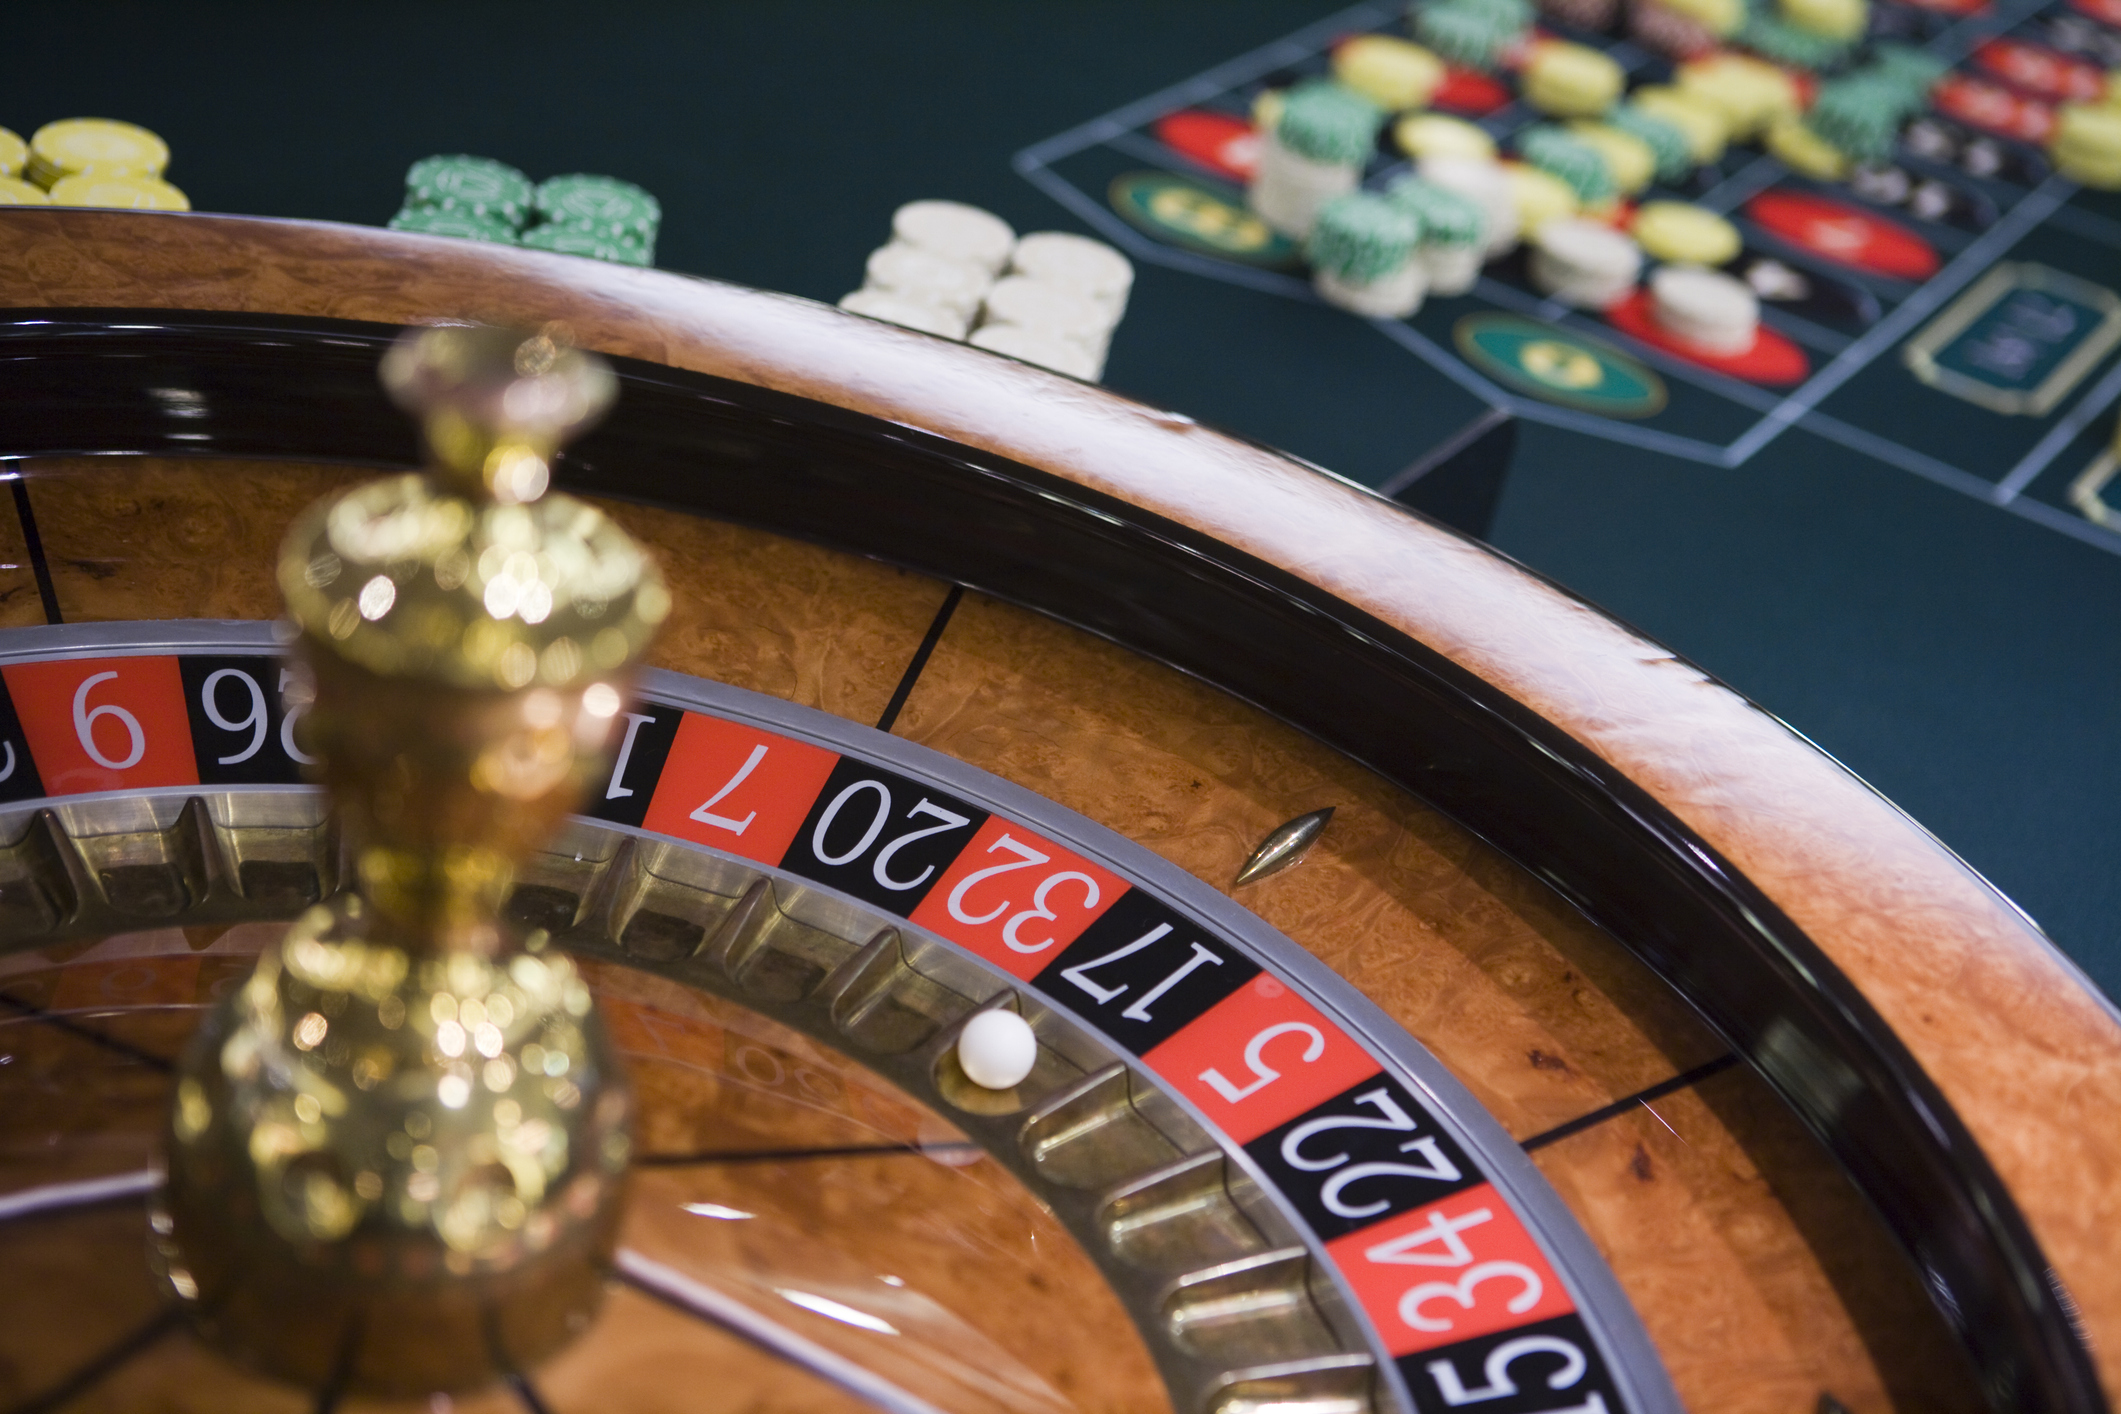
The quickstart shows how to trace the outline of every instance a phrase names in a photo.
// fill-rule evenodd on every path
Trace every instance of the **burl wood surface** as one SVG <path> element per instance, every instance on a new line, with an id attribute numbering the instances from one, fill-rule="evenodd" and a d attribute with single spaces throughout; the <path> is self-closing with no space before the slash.
<path id="1" fill-rule="evenodd" d="M 1301 863 L 1233 895 L 1360 988 L 1435 1053 L 1514 1137 L 1525 1140 L 1724 1053 L 1672 990 L 1528 875 L 1450 821 L 1317 742 L 1187 676 L 1020 608 L 969 594 L 952 617 L 894 730 L 1101 821 L 1225 892 L 1260 839 L 1288 818 L 1330 804 L 1336 816 Z M 1615 1121 L 1538 1151 L 1537 1160 L 1620 1278 L 1690 1409 L 1729 1411 L 1809 1411 L 1826 1391 L 1852 1410 L 1979 1408 L 1978 1391 L 1897 1251 L 1830 1160 L 1755 1078 L 1728 1072 L 1717 1093 L 1745 1094 L 1783 1117 L 1732 1127 L 1698 1097 L 1659 1101 L 1660 1119 Z"/>
<path id="2" fill-rule="evenodd" d="M 1340 972 L 1428 1045 L 1515 1137 L 1526 1139 L 1718 1056 L 1723 1049 L 1664 984 L 1517 867 L 1392 785 L 1202 683 L 1027 611 L 972 594 L 958 606 L 896 724 L 898 732 L 1091 816 L 1225 891 L 1260 837 L 1296 813 L 1333 804 L 1336 819 L 1303 863 L 1236 896 Z M 1832 1166 L 1794 1122 L 1737 1136 L 1698 1101 L 1673 1098 L 1646 1134 L 1631 1120 L 1541 1150 L 1540 1163 L 1615 1269 L 1693 1408 L 1766 1413 L 1805 1408 L 1827 1390 L 1854 1411 L 1960 1408 L 1971 1388 L 1901 1261 Z M 657 553 L 676 591 L 672 624 L 655 649 L 658 664 L 873 723 L 943 599 L 946 586 L 874 562 L 699 518 L 614 504 L 608 508 Z M 271 613 L 270 549 L 292 508 L 361 472 L 295 464 L 86 458 L 29 463 L 30 489 L 69 620 Z M 838 1069 L 770 1048 L 732 1052 L 750 1072 L 793 1076 L 779 1096 L 736 1086 L 698 1107 L 700 1042 L 676 1057 L 636 1005 L 720 1027 L 681 987 L 608 969 L 598 977 L 646 1102 L 641 1143 L 651 1153 L 915 1140 L 903 1118 L 785 1100 L 847 1091 Z M 1023 1248 L 966 1246 L 964 1223 L 911 1199 L 905 1211 L 930 1211 L 936 1240 L 894 1259 L 899 1267 L 961 1266 L 966 1277 L 1023 1268 Z M 831 1232 L 857 1216 L 832 1197 L 834 1184 L 880 1184 L 912 1170 L 841 1164 L 828 1184 L 789 1188 L 818 1202 L 810 1231 Z M 713 1175 L 740 1210 L 783 1209 L 792 1175 L 771 1166 Z M 1053 1375 L 1057 1384 L 1104 1378 L 1096 1369 Z M 137 1098 L 151 1122 L 160 1089 Z M 67 1062 L 110 1068 L 93 1050 Z M 64 1004 L 86 997 L 79 971 Z"/>
<path id="3" fill-rule="evenodd" d="M 45 623 L 46 619 L 10 487 L 0 485 L 0 628 Z"/>
<path id="4" fill-rule="evenodd" d="M 1004 1169 L 976 1151 L 655 1166 L 658 1157 L 963 1141 L 948 1123 L 854 1063 L 738 1006 L 623 967 L 592 966 L 591 979 L 641 1099 L 636 1168 L 622 1241 L 944 1408 L 966 1414 L 1152 1413 L 1166 1408 L 1160 1382 L 1129 1320 L 1077 1244 Z M 239 977 L 279 924 L 214 932 L 163 930 L 72 948 L 65 962 L 18 954 L 8 958 L 0 996 L 55 1011 L 80 1030 L 66 1031 L 0 1001 L 0 1193 L 150 1165 L 168 1101 L 169 1074 L 137 1058 L 176 1055 L 211 995 Z M 53 1387 L 152 1318 L 157 1308 L 145 1265 L 143 1204 L 135 1202 L 0 1224 L 0 1408 L 16 1408 Z M 694 1414 L 835 1414 L 869 1407 L 807 1373 L 654 1300 L 617 1287 L 592 1329 L 533 1374 L 538 1391 L 557 1414 L 619 1409 Z M 215 1414 L 309 1410 L 316 1395 L 247 1375 L 173 1330 L 66 1407 Z M 791 1303 L 788 1291 L 820 1296 L 890 1324 L 897 1336 L 868 1331 Z M 521 1410 L 512 1393 L 494 1390 L 454 1401 L 464 1414 Z M 350 1400 L 339 1408 L 406 1413 L 431 1406 Z M 116 1039 L 135 1055 L 95 1043 L 82 1030 Z"/>
<path id="5" fill-rule="evenodd" d="M 126 306 L 265 311 L 395 322 L 446 316 L 529 322 L 564 317 L 587 346 L 779 389 L 883 417 L 1027 463 L 1189 526 L 1270 562 L 1402 630 L 1557 724 L 1665 805 L 1785 911 L 1865 993 L 1939 1086 L 2010 1187 L 2088 1331 L 2109 1397 L 2121 1397 L 2121 1264 L 2109 1259 L 2121 1202 L 2121 1026 L 2045 940 L 1971 870 L 1849 774 L 1744 699 L 1676 662 L 1671 654 L 1474 544 L 1263 450 L 1051 374 L 792 298 L 534 252 L 322 224 L 219 217 L 17 209 L 0 214 L 0 301 L 11 306 Z"/>

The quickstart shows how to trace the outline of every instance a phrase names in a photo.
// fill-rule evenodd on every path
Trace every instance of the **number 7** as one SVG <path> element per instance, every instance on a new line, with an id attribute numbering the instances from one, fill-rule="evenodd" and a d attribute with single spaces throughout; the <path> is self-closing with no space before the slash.
<path id="1" fill-rule="evenodd" d="M 740 836 L 756 818 L 756 811 L 749 813 L 740 821 L 712 813 L 712 808 L 739 787 L 757 767 L 768 753 L 769 748 L 763 743 L 755 746 L 742 766 L 709 798 L 691 813 L 690 818 L 701 823 L 728 830 Z"/>

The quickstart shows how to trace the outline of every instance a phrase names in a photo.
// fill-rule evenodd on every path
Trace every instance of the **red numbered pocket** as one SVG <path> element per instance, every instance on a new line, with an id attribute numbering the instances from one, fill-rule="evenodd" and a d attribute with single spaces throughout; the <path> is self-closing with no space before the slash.
<path id="1" fill-rule="evenodd" d="M 1213 1123 L 1238 1144 L 1246 1143 L 1380 1071 L 1376 1061 L 1320 1011 L 1273 976 L 1262 973 L 1146 1056 L 1145 1063 L 1201 1107 Z"/>
<path id="2" fill-rule="evenodd" d="M 779 864 L 803 822 L 838 759 L 835 753 L 747 725 L 688 712 L 681 722 L 642 825 L 646 829 L 689 840 L 766 864 Z"/>
<path id="3" fill-rule="evenodd" d="M 1569 1313 L 1574 1305 L 1533 1239 L 1491 1184 L 1482 1184 L 1329 1243 L 1328 1252 L 1357 1295 L 1390 1353 L 1397 1357 Z"/>
<path id="4" fill-rule="evenodd" d="M 910 921 L 964 946 L 1022 980 L 1034 977 L 1127 891 L 1127 884 L 1108 870 L 1008 820 L 993 816 L 985 822 L 910 916 Z"/>
<path id="5" fill-rule="evenodd" d="M 12 665 L 1 670 L 47 794 L 56 795 L 199 784 L 178 660 L 160 656 L 62 660 Z"/>

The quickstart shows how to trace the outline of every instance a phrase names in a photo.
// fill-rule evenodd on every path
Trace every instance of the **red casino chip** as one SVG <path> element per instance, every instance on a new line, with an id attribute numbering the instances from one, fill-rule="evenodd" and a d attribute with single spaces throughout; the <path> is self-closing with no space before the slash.
<path id="1" fill-rule="evenodd" d="M 1935 107 L 1944 115 L 1972 127 L 2004 137 L 2033 144 L 2044 143 L 2056 124 L 2053 110 L 2048 104 L 2023 96 L 1999 84 L 1954 73 L 1940 82 L 1934 91 Z"/>
<path id="2" fill-rule="evenodd" d="M 1229 114 L 1191 108 L 1159 118 L 1153 128 L 1159 141 L 1209 170 L 1238 181 L 1249 181 L 1257 163 L 1260 135 L 1248 121 Z"/>
<path id="3" fill-rule="evenodd" d="M 1639 340 L 1700 365 L 1750 383 L 1768 386 L 1787 386 L 1802 382 L 1810 372 L 1809 361 L 1802 349 L 1777 332 L 1763 326 L 1757 330 L 1754 346 L 1741 353 L 1730 355 L 1709 352 L 1672 335 L 1653 319 L 1651 294 L 1640 287 L 1604 312 L 1612 324 Z"/>
<path id="4" fill-rule="evenodd" d="M 2107 25 L 2121 28 L 2121 0 L 2070 0 L 2071 8 L 2082 14 Z"/>
<path id="5" fill-rule="evenodd" d="M 1792 191 L 1770 191 L 1754 197 L 1744 208 L 1748 217 L 1773 235 L 1835 263 L 1893 278 L 1921 281 L 1936 273 L 1941 263 L 1935 249 L 1919 235 L 1898 224 L 1854 206 L 1825 198 Z"/>
<path id="6" fill-rule="evenodd" d="M 2086 61 L 2043 46 L 2001 37 L 1979 46 L 1973 57 L 1980 68 L 2039 98 L 2057 102 L 2085 102 L 2099 100 L 2105 93 L 2106 71 Z"/>
<path id="7" fill-rule="evenodd" d="M 1431 96 L 1430 105 L 1438 109 L 1473 116 L 1483 116 L 1506 105 L 1511 97 L 1509 89 L 1494 78 L 1470 69 L 1450 68 L 1444 79 Z"/>

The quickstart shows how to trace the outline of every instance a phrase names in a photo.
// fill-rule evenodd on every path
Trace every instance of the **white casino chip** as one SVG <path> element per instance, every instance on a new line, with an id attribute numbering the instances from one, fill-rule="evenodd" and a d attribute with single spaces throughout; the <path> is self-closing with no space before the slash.
<path id="1" fill-rule="evenodd" d="M 1529 269 L 1535 284 L 1550 295 L 1580 307 L 1599 308 L 1612 304 L 1634 287 L 1642 264 L 1641 249 L 1631 237 L 1600 222 L 1584 218 L 1564 217 L 1545 222 L 1533 238 L 1534 252 Z"/>
<path id="2" fill-rule="evenodd" d="M 1649 280 L 1654 322 L 1671 334 L 1714 354 L 1734 355 L 1746 352 L 1756 342 L 1759 319 L 1758 295 L 1745 282 L 1724 273 L 1699 267 L 1678 265 L 1661 267 Z"/>
<path id="3" fill-rule="evenodd" d="M 1064 232 L 1036 232 L 1019 239 L 1010 260 L 1011 271 L 1033 278 L 1076 288 L 1116 309 L 1123 308 L 1135 277 L 1133 267 L 1123 254 L 1102 242 Z"/>
<path id="4" fill-rule="evenodd" d="M 945 257 L 895 240 L 872 253 L 866 262 L 866 287 L 896 293 L 911 301 L 946 308 L 970 320 L 994 280 L 985 268 Z"/>
<path id="5" fill-rule="evenodd" d="M 1076 287 L 1021 275 L 1004 277 L 988 292 L 985 301 L 985 317 L 992 322 L 1016 325 L 1057 337 L 1072 339 L 1094 347 L 1108 339 L 1117 319 L 1110 307 Z"/>
<path id="6" fill-rule="evenodd" d="M 977 265 L 993 273 L 999 273 L 1008 260 L 1016 242 L 1015 232 L 1007 223 L 987 211 L 961 203 L 939 200 L 920 200 L 902 206 L 893 214 L 892 229 L 895 239 L 944 257 Z"/>

